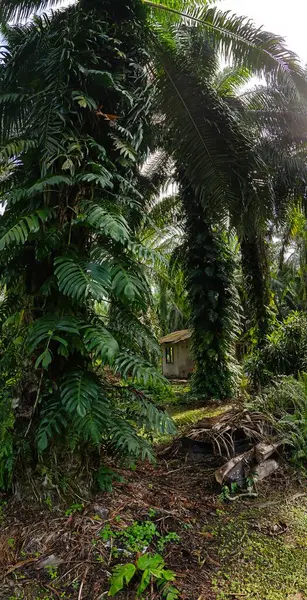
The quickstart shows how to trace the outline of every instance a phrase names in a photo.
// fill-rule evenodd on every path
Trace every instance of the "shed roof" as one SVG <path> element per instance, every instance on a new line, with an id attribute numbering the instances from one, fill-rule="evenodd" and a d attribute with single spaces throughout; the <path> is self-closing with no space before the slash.
<path id="1" fill-rule="evenodd" d="M 191 336 L 191 332 L 189 329 L 186 329 L 182 330 L 176 331 L 161 338 L 160 341 L 161 344 L 166 343 L 171 343 L 175 344 L 182 341 L 189 339 Z"/>

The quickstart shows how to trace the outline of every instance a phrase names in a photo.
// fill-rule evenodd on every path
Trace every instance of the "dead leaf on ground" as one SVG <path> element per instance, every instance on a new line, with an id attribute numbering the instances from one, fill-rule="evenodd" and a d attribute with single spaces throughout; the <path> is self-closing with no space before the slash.
<path id="1" fill-rule="evenodd" d="M 214 535 L 212 533 L 208 532 L 201 532 L 200 535 L 206 539 L 209 540 L 214 540 Z"/>

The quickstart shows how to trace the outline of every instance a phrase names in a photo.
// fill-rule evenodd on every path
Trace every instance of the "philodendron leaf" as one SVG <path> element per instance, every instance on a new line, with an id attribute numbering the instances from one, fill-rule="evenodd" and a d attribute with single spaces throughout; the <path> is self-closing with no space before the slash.
<path id="1" fill-rule="evenodd" d="M 135 574 L 136 570 L 135 564 L 128 563 L 124 565 L 117 565 L 114 570 L 111 577 L 111 585 L 108 594 L 109 596 L 113 596 L 123 589 L 124 589 L 126 583 L 127 586 Z"/>
<path id="2" fill-rule="evenodd" d="M 142 571 L 146 569 L 163 569 L 164 565 L 165 564 L 162 556 L 158 554 L 153 555 L 148 553 L 143 555 L 138 559 L 137 564 L 138 569 L 142 570 Z"/>
<path id="3" fill-rule="evenodd" d="M 145 569 L 143 572 L 143 573 L 140 585 L 138 587 L 137 592 L 137 596 L 140 596 L 147 588 L 150 583 L 151 577 L 151 572 L 149 569 Z"/>

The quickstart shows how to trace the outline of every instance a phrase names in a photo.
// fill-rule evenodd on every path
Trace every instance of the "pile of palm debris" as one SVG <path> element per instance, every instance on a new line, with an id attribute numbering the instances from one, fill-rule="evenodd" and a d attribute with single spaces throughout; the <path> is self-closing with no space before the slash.
<path id="1" fill-rule="evenodd" d="M 207 467 L 218 467 L 215 471 L 215 477 L 217 482 L 222 485 L 236 484 L 240 487 L 245 487 L 247 482 L 256 483 L 271 474 L 279 468 L 283 449 L 286 443 L 276 427 L 275 423 L 262 413 L 249 411 L 241 408 L 232 408 L 220 415 L 203 419 L 191 428 L 185 431 L 183 436 L 178 439 L 169 447 L 162 450 L 161 455 L 165 457 L 185 454 L 187 461 L 202 463 Z"/>

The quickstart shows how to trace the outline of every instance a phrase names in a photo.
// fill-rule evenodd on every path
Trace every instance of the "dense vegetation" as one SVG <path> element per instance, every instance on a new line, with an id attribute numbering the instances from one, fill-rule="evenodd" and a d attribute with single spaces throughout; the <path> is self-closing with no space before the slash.
<path id="1" fill-rule="evenodd" d="M 270 384 L 276 375 L 299 376 L 306 366 L 306 193 L 307 79 L 297 57 L 285 47 L 282 39 L 258 29 L 244 19 L 226 14 L 207 3 L 169 1 L 162 5 L 148 0 L 81 0 L 64 9 L 44 0 L 0 0 L 0 14 L 4 38 L 0 71 L 1 166 L 0 271 L 1 282 L 0 341 L 0 488 L 10 488 L 14 474 L 26 464 L 62 459 L 68 452 L 75 460 L 89 456 L 99 476 L 104 452 L 111 452 L 122 459 L 153 458 L 150 438 L 154 432 L 171 434 L 175 429 L 172 420 L 158 408 L 156 399 L 167 396 L 167 383 L 160 374 L 160 352 L 157 336 L 191 325 L 196 369 L 192 379 L 193 393 L 199 398 L 229 399 L 236 396 L 245 369 L 255 389 Z M 252 351 L 245 368 L 237 363 L 235 350 L 238 340 L 247 340 Z M 260 75 L 264 83 L 253 88 L 250 79 Z M 221 69 L 221 56 L 228 66 Z"/>

